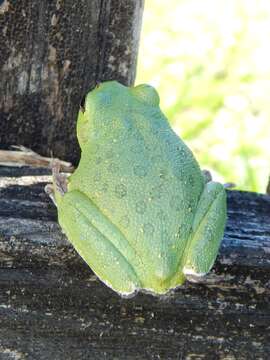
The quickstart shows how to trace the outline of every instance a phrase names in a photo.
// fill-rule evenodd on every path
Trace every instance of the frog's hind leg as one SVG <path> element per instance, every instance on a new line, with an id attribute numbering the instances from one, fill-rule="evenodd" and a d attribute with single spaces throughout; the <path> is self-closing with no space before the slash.
<path id="1" fill-rule="evenodd" d="M 135 293 L 141 286 L 136 273 L 131 263 L 135 256 L 128 242 L 115 226 L 95 205 L 91 200 L 79 191 L 72 191 L 67 193 L 63 196 L 58 208 L 59 221 L 61 226 L 77 251 L 80 255 L 102 281 L 108 286 L 123 296 L 130 296 Z"/>
<path id="2" fill-rule="evenodd" d="M 223 236 L 226 220 L 226 195 L 223 185 L 211 181 L 206 183 L 197 208 L 192 227 L 192 232 L 184 257 L 183 273 L 187 276 L 193 276 L 197 277 L 202 276 L 209 272 L 216 258 L 219 247 Z"/>

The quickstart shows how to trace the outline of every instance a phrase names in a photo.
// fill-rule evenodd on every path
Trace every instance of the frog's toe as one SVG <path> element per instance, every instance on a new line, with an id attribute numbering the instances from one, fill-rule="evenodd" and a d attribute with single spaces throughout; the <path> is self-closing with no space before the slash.
<path id="1" fill-rule="evenodd" d="M 188 266 L 183 268 L 183 272 L 187 279 L 188 277 L 193 278 L 199 278 L 203 277 L 208 273 L 204 272 L 198 272 L 195 268 L 189 267 Z M 212 267 L 211 265 L 210 268 Z"/>

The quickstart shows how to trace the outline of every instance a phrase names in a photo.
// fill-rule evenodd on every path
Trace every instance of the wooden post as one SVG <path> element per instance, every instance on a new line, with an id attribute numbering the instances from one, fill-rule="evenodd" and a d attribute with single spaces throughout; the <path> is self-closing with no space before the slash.
<path id="1" fill-rule="evenodd" d="M 100 0 L 62 1 L 24 0 L 18 1 L 6 0 L 0 2 L 0 142 L 2 148 L 12 145 L 23 145 L 43 155 L 58 157 L 76 163 L 79 158 L 79 150 L 75 133 L 75 124 L 80 101 L 84 94 L 98 82 L 115 79 L 125 84 L 132 84 L 134 80 L 143 7 L 143 0 Z"/>

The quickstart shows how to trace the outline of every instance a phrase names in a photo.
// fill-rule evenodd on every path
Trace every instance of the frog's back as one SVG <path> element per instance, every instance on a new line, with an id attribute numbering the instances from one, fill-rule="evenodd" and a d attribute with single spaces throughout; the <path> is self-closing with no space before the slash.
<path id="1" fill-rule="evenodd" d="M 80 177 L 80 189 L 90 197 L 96 205 L 106 216 L 124 235 L 141 260 L 142 267 L 137 271 L 150 274 L 163 280 L 172 276 L 177 269 L 187 242 L 194 214 L 203 186 L 203 179 L 198 165 L 191 152 L 172 130 L 157 104 L 151 105 L 141 101 L 134 100 L 134 96 L 124 96 L 123 106 L 115 106 L 112 112 L 106 111 L 101 112 L 100 125 L 94 128 L 94 133 L 87 149 L 83 149 L 81 161 L 79 167 L 86 169 L 87 176 Z M 75 173 L 72 177 L 72 187 L 76 188 L 77 179 Z"/>

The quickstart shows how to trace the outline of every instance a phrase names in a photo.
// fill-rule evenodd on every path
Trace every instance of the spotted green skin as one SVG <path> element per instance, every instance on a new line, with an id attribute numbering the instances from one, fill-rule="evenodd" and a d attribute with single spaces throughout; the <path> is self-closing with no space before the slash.
<path id="1" fill-rule="evenodd" d="M 115 81 L 103 83 L 88 94 L 85 101 L 85 109 L 78 114 L 77 133 L 81 149 L 81 159 L 78 167 L 69 179 L 68 190 L 64 195 L 56 194 L 59 222 L 70 241 L 81 256 L 104 283 L 123 296 L 129 296 L 140 290 L 148 291 L 154 294 L 163 294 L 183 283 L 187 275 L 201 276 L 208 272 L 214 263 L 224 230 L 226 218 L 226 195 L 222 185 L 214 182 L 206 182 L 197 162 L 191 152 L 183 142 L 173 131 L 159 107 L 159 98 L 155 89 L 148 85 L 141 85 L 131 88 L 126 87 Z"/>

